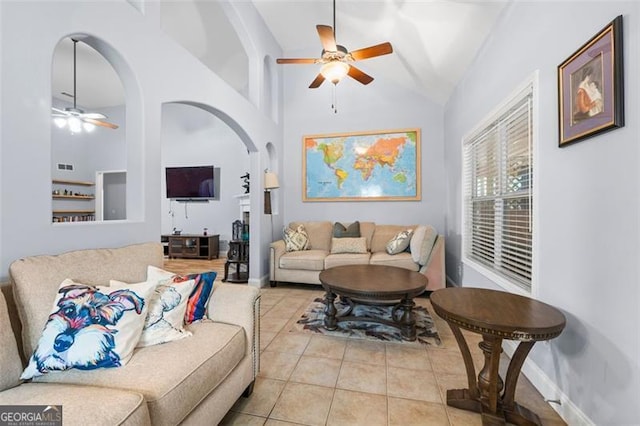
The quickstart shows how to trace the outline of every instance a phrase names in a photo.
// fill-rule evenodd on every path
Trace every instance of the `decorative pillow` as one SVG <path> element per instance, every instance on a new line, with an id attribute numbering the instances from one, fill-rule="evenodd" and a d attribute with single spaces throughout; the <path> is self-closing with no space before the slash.
<path id="1" fill-rule="evenodd" d="M 333 227 L 333 238 L 356 238 L 361 237 L 360 229 L 360 225 L 359 221 L 355 221 L 346 228 L 342 223 L 336 222 Z"/>
<path id="2" fill-rule="evenodd" d="M 99 368 L 120 367 L 128 362 L 140 337 L 146 316 L 149 299 L 155 287 L 155 283 L 148 282 L 133 284 L 120 288 L 112 288 L 104 286 L 93 286 L 77 283 L 67 278 L 60 285 L 57 296 L 47 322 L 29 363 L 20 378 L 24 380 L 50 372 L 75 368 L 86 370 Z"/>
<path id="3" fill-rule="evenodd" d="M 426 226 L 422 225 L 417 227 L 414 232 L 410 242 L 410 250 L 412 255 L 412 259 L 417 263 L 421 265 L 425 265 L 429 258 L 434 244 L 437 237 L 437 231 L 431 226 Z"/>
<path id="4" fill-rule="evenodd" d="M 192 335 L 192 333 L 184 329 L 185 315 L 188 299 L 195 285 L 195 280 L 190 280 L 176 283 L 170 282 L 172 279 L 166 279 L 158 282 L 153 293 L 149 299 L 148 311 L 142 333 L 138 342 L 137 347 L 149 346 L 181 339 Z M 109 284 L 113 287 L 122 287 L 128 284 L 119 281 L 111 280 Z"/>
<path id="5" fill-rule="evenodd" d="M 366 237 L 360 237 L 358 238 L 332 238 L 332 242 L 331 251 L 332 254 L 347 253 L 367 253 L 366 241 Z"/>
<path id="6" fill-rule="evenodd" d="M 398 233 L 388 242 L 386 246 L 386 250 L 388 254 L 393 255 L 400 253 L 406 250 L 409 246 L 413 232 L 411 228 Z"/>
<path id="7" fill-rule="evenodd" d="M 296 251 L 307 250 L 309 246 L 309 238 L 307 233 L 303 225 L 299 225 L 296 230 L 292 230 L 292 229 L 288 227 L 284 229 L 284 233 L 285 249 L 287 252 Z"/>
<path id="8" fill-rule="evenodd" d="M 209 300 L 214 288 L 214 282 L 218 274 L 214 271 L 184 275 L 180 275 L 149 265 L 147 269 L 147 280 L 156 282 L 169 279 L 176 283 L 194 280 L 195 285 L 188 299 L 187 306 L 184 319 L 187 324 L 201 320 L 206 317 Z"/>

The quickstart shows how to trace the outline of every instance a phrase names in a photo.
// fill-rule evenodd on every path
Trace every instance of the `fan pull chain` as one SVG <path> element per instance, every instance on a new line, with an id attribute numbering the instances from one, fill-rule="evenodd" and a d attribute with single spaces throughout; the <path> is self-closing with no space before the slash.
<path id="1" fill-rule="evenodd" d="M 331 107 L 335 115 L 338 111 L 337 108 L 337 95 L 336 90 L 337 86 L 338 85 L 334 84 L 332 90 L 332 103 Z"/>

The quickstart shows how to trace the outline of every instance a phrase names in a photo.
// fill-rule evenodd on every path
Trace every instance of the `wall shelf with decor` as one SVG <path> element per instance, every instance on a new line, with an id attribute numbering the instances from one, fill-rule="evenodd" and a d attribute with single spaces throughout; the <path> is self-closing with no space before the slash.
<path id="1" fill-rule="evenodd" d="M 52 212 L 52 222 L 56 223 L 61 222 L 78 222 L 95 221 L 95 212 L 93 202 L 96 194 L 88 192 L 88 188 L 95 186 L 95 182 L 56 179 L 52 179 L 52 200 L 54 201 Z M 82 204 L 87 208 L 82 208 L 72 207 L 79 201 L 92 203 L 90 204 Z"/>
<path id="2" fill-rule="evenodd" d="M 52 215 L 53 216 L 52 220 L 54 223 L 65 222 L 78 222 L 95 221 L 95 210 L 53 210 Z"/>

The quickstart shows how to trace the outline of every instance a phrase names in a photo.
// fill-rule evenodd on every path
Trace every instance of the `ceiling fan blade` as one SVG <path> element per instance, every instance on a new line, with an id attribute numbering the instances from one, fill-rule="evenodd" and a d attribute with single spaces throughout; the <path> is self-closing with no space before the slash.
<path id="1" fill-rule="evenodd" d="M 323 25 L 317 25 L 316 27 L 324 50 L 333 52 L 337 51 L 337 47 L 333 30 L 331 26 Z"/>
<path id="2" fill-rule="evenodd" d="M 307 58 L 278 58 L 276 62 L 279 64 L 312 64 L 316 63 L 317 59 Z"/>
<path id="3" fill-rule="evenodd" d="M 361 60 L 375 57 L 392 53 L 393 51 L 392 45 L 388 42 L 360 49 L 350 52 L 351 55 L 354 60 Z"/>
<path id="4" fill-rule="evenodd" d="M 115 124 L 104 121 L 94 119 L 85 117 L 81 119 L 85 122 L 93 124 L 97 126 L 105 127 L 113 129 L 117 129 L 119 126 Z"/>
<path id="5" fill-rule="evenodd" d="M 351 65 L 349 66 L 348 75 L 363 84 L 366 85 L 373 81 L 375 79 L 357 68 Z"/>
<path id="6" fill-rule="evenodd" d="M 325 78 L 322 74 L 318 74 L 312 83 L 310 84 L 309 88 L 316 88 L 320 86 L 325 80 Z"/>
<path id="7" fill-rule="evenodd" d="M 107 117 L 106 115 L 99 113 L 82 113 L 81 116 L 82 118 L 97 119 L 106 119 Z"/>
<path id="8" fill-rule="evenodd" d="M 56 113 L 62 114 L 66 116 L 67 114 L 68 116 L 67 112 L 61 109 L 54 107 L 52 107 L 52 111 Z"/>

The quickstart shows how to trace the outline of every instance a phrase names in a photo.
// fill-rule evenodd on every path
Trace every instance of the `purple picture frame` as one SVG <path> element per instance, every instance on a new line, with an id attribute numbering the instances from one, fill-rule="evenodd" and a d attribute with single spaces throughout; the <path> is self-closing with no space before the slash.
<path id="1" fill-rule="evenodd" d="M 624 110 L 622 14 L 621 14 L 558 66 L 559 146 L 563 147 L 607 131 L 624 126 Z"/>

